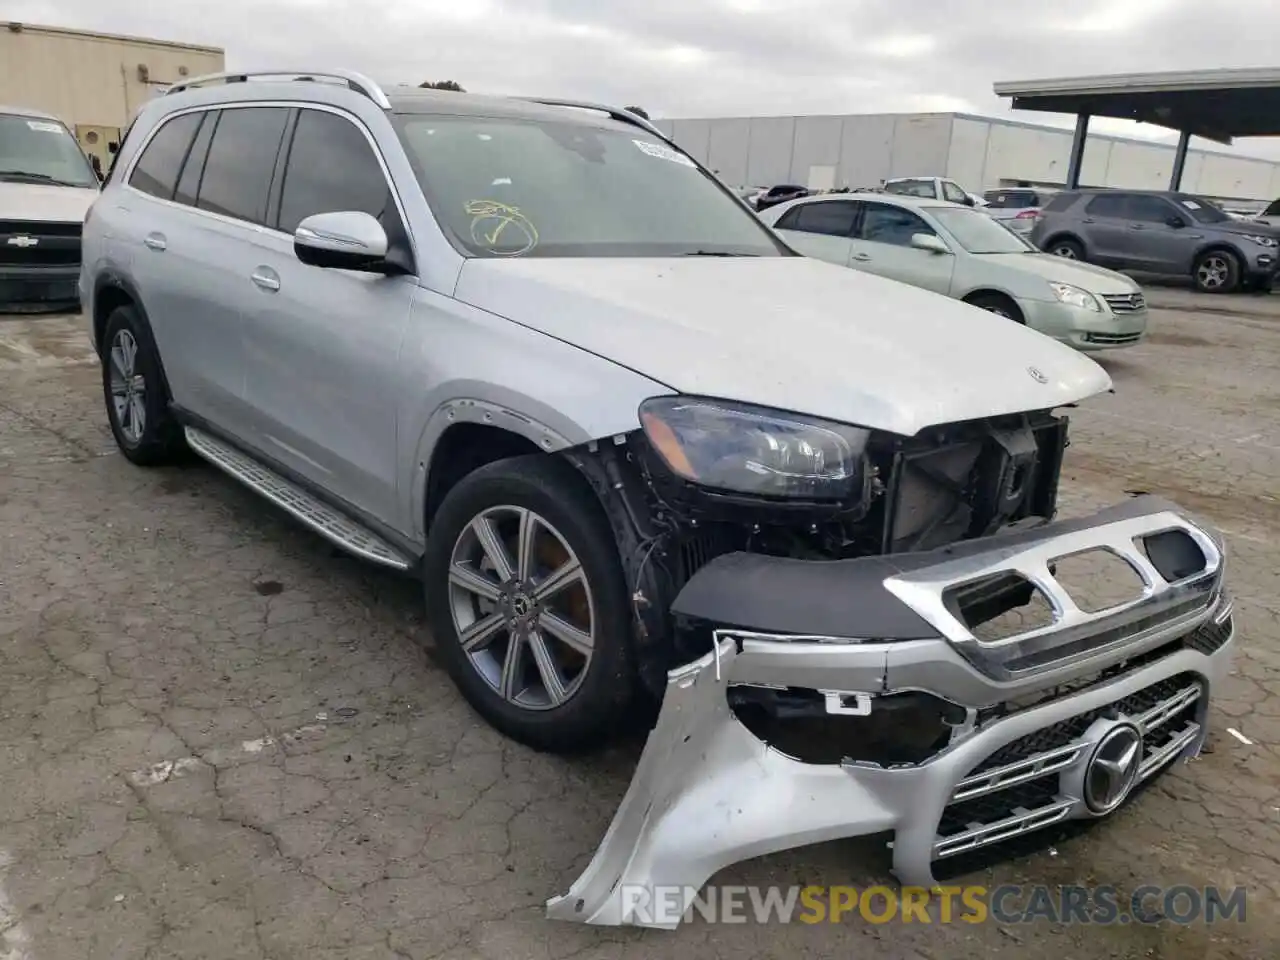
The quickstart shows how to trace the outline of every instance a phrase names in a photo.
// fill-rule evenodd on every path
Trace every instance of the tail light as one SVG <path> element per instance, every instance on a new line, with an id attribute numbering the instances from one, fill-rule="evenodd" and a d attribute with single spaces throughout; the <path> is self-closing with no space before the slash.
<path id="1" fill-rule="evenodd" d="M 1021 211 L 1015 215 L 1015 219 L 1023 220 L 1030 219 L 1038 219 L 1041 211 L 1028 209 Z"/>

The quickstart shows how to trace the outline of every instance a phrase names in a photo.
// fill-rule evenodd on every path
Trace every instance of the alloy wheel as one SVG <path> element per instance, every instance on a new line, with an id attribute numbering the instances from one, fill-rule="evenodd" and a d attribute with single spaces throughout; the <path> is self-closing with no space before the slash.
<path id="1" fill-rule="evenodd" d="M 1197 270 L 1197 279 L 1202 288 L 1208 290 L 1218 289 L 1225 285 L 1230 274 L 1230 266 L 1222 255 L 1211 255 L 1202 261 Z"/>
<path id="2" fill-rule="evenodd" d="M 1073 247 L 1066 245 L 1060 245 L 1053 250 L 1053 253 L 1058 256 L 1068 259 L 1076 259 L 1076 254 Z"/>
<path id="3" fill-rule="evenodd" d="M 132 333 L 126 329 L 119 329 L 113 338 L 109 353 L 109 373 L 110 391 L 117 424 L 124 438 L 132 445 L 140 442 L 146 428 L 146 384 L 144 376 L 138 371 L 137 360 L 138 345 Z"/>
<path id="4" fill-rule="evenodd" d="M 573 696 L 587 674 L 595 645 L 596 619 L 591 587 L 579 558 L 562 535 L 547 519 L 527 508 L 505 505 L 486 509 L 463 528 L 452 550 L 449 571 L 450 610 L 458 639 L 471 664 L 494 692 L 511 704 L 527 710 L 547 710 L 561 706 Z"/>

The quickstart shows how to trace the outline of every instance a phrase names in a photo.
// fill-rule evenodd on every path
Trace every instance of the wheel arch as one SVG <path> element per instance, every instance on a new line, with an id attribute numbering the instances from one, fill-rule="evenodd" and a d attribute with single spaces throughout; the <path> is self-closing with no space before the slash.
<path id="1" fill-rule="evenodd" d="M 1007 302 L 1016 312 L 1017 316 L 1022 318 L 1021 322 L 1025 323 L 1025 312 L 1019 304 L 1016 296 L 1006 290 L 988 285 L 979 287 L 969 291 L 959 298 L 963 302 L 976 307 L 975 301 L 983 299 L 997 299 Z"/>
<path id="2" fill-rule="evenodd" d="M 1234 256 L 1240 266 L 1242 271 L 1248 268 L 1248 259 L 1239 248 L 1229 241 L 1224 239 L 1216 239 L 1206 242 L 1196 249 L 1187 267 L 1188 272 L 1193 271 L 1196 263 L 1206 254 L 1217 251 L 1229 253 Z"/>
<path id="3" fill-rule="evenodd" d="M 113 311 L 121 307 L 132 307 L 155 347 L 161 383 L 166 398 L 171 401 L 173 396 L 151 322 L 137 289 L 127 277 L 114 272 L 108 272 L 99 276 L 95 282 L 93 292 L 92 334 L 95 350 L 101 360 L 104 347 L 103 342 L 107 321 Z"/>

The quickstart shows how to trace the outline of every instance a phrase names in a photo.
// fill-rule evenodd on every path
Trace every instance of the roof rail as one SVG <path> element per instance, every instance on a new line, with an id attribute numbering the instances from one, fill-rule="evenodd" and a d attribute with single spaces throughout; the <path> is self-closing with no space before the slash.
<path id="1" fill-rule="evenodd" d="M 281 79 L 293 81 L 338 81 L 350 89 L 367 97 L 383 110 L 390 109 L 391 105 L 383 90 L 375 81 L 360 73 L 344 70 L 329 69 L 317 71 L 293 70 L 229 71 L 203 75 L 174 84 L 165 90 L 165 95 L 217 83 L 231 83 L 265 79 Z"/>
<path id="2" fill-rule="evenodd" d="M 528 102 L 551 106 L 567 107 L 597 111 L 605 113 L 615 120 L 638 126 L 668 142 L 673 142 L 652 123 L 626 109 L 609 106 L 591 102 L 552 98 L 528 97 L 517 98 Z"/>

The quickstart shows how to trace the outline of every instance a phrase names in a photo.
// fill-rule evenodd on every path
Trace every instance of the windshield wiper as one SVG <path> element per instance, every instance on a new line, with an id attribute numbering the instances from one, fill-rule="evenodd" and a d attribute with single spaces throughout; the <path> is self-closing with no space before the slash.
<path id="1" fill-rule="evenodd" d="M 707 250 L 697 250 L 680 255 L 684 256 L 715 257 L 757 257 L 760 255 L 749 253 L 745 253 L 725 251 Z"/>
<path id="2" fill-rule="evenodd" d="M 61 186 L 75 187 L 83 185 L 59 179 L 46 174 L 36 172 L 20 170 L 0 170 L 0 178 L 9 178 L 14 177 L 30 179 Z"/>

